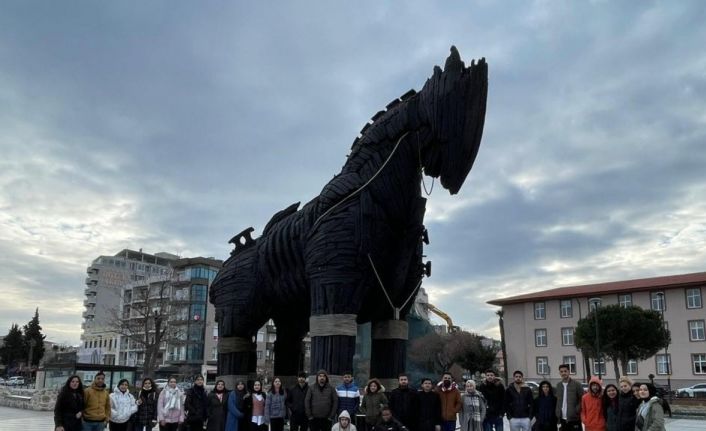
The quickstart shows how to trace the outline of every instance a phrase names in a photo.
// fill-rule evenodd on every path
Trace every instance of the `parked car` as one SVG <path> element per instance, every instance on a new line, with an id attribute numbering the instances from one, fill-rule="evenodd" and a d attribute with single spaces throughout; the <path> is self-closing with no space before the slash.
<path id="1" fill-rule="evenodd" d="M 5 385 L 6 383 L 5 379 L 1 377 L 0 378 L 0 385 Z"/>
<path id="2" fill-rule="evenodd" d="M 24 385 L 25 384 L 24 377 L 20 376 L 12 376 L 7 380 L 6 384 L 12 386 Z"/>
<path id="3" fill-rule="evenodd" d="M 155 379 L 154 382 L 158 390 L 164 389 L 167 385 L 168 381 L 168 379 Z"/>
<path id="4" fill-rule="evenodd" d="M 680 388 L 676 390 L 677 396 L 682 397 L 687 397 L 691 398 L 698 397 L 706 397 L 706 383 L 699 383 L 688 387 Z"/>
<path id="5" fill-rule="evenodd" d="M 525 383 L 531 390 L 534 397 L 537 397 L 539 394 L 539 385 L 537 382 L 533 381 L 525 381 Z"/>
<path id="6" fill-rule="evenodd" d="M 185 391 L 189 389 L 194 385 L 190 382 L 182 381 L 184 382 L 181 382 L 177 383 L 177 387 L 181 389 L 183 391 Z"/>

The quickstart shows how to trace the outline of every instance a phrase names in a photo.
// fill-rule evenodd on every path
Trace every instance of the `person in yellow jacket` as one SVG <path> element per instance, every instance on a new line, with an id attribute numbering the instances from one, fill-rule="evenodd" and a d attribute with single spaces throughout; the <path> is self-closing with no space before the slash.
<path id="1" fill-rule="evenodd" d="M 83 413 L 83 424 L 82 431 L 103 431 L 111 416 L 111 410 L 109 392 L 105 384 L 105 374 L 102 372 L 97 373 L 91 386 L 85 389 L 84 394 L 85 405 Z"/>

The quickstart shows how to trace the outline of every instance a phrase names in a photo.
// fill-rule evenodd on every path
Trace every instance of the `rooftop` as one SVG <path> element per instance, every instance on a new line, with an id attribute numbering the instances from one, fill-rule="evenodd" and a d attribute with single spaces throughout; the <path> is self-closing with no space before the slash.
<path id="1" fill-rule="evenodd" d="M 702 285 L 706 285 L 706 272 L 648 278 L 592 284 L 563 287 L 488 301 L 488 304 L 499 306 L 541 300 L 558 299 L 576 297 L 585 297 L 604 294 L 630 293 L 636 291 L 668 289 Z"/>

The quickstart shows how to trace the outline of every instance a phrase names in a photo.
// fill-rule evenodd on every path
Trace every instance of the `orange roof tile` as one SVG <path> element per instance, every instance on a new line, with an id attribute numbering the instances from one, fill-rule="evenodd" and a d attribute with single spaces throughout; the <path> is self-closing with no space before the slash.
<path id="1" fill-rule="evenodd" d="M 585 285 L 563 287 L 520 295 L 492 300 L 487 302 L 489 304 L 502 306 L 512 304 L 542 300 L 589 296 L 610 293 L 626 293 L 634 291 L 680 288 L 695 285 L 706 284 L 706 272 L 629 280 Z"/>

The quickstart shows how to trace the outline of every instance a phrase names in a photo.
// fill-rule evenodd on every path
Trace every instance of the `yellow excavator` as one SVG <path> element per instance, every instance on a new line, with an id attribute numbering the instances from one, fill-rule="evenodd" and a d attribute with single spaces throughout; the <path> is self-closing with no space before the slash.
<path id="1" fill-rule="evenodd" d="M 428 310 L 433 313 L 440 317 L 446 322 L 447 326 L 448 333 L 453 333 L 459 331 L 460 327 L 453 324 L 453 322 L 450 316 L 432 304 L 428 302 Z"/>

